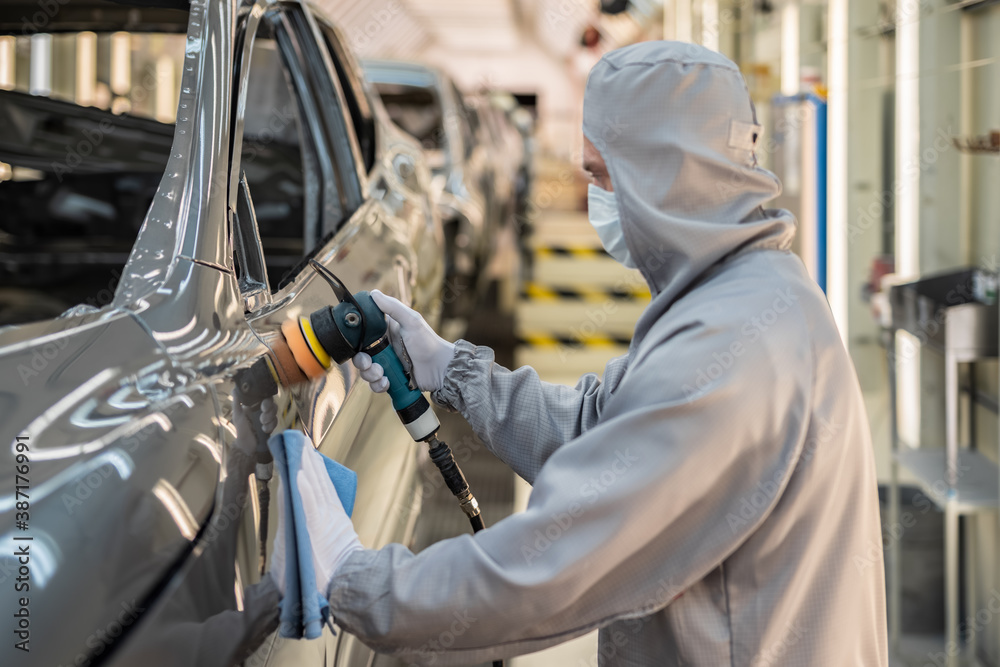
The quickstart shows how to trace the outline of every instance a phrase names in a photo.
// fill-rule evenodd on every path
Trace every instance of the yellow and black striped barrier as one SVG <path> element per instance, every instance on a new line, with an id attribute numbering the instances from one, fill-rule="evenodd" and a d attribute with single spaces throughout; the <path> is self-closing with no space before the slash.
<path id="1" fill-rule="evenodd" d="M 546 286 L 530 281 L 523 286 L 521 295 L 522 299 L 531 300 L 550 301 L 569 300 L 593 302 L 601 302 L 609 300 L 634 300 L 649 299 L 651 295 L 647 285 L 619 286 L 605 288 L 589 287 L 556 287 Z"/>
<path id="2" fill-rule="evenodd" d="M 610 256 L 603 247 L 583 246 L 543 246 L 534 249 L 534 253 L 537 258 L 568 257 L 579 259 L 609 258 Z"/>
<path id="3" fill-rule="evenodd" d="M 573 336 L 563 336 L 537 333 L 539 334 L 523 334 L 517 338 L 517 345 L 536 348 L 561 348 L 568 347 L 572 348 L 599 347 L 611 348 L 616 347 L 626 347 L 631 343 L 631 338 L 597 334 Z"/>

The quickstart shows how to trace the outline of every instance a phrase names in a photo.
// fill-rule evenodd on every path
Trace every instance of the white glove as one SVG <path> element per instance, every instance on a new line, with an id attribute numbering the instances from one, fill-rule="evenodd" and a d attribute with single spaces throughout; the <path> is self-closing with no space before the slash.
<path id="1" fill-rule="evenodd" d="M 277 587 L 282 597 L 284 597 L 286 588 L 285 547 L 285 525 L 288 520 L 285 514 L 284 499 L 284 493 L 280 490 L 280 479 L 275 488 L 278 489 L 277 500 L 278 519 L 274 543 L 270 557 L 269 572 Z"/>
<path id="2" fill-rule="evenodd" d="M 373 289 L 371 295 L 377 306 L 385 313 L 391 342 L 404 367 L 409 371 L 421 391 L 434 391 L 442 388 L 447 367 L 455 353 L 455 345 L 437 335 L 421 315 L 398 300 Z M 362 378 L 370 384 L 373 391 L 382 393 L 388 389 L 388 381 L 381 366 L 373 362 L 369 355 L 363 352 L 356 354 L 352 361 L 359 370 Z"/>
<path id="3" fill-rule="evenodd" d="M 326 597 L 334 573 L 349 554 L 363 548 L 351 521 L 345 511 L 320 455 L 310 445 L 303 454 L 303 465 L 298 474 L 298 483 L 307 519 L 307 524 L 313 549 L 313 561 L 317 584 L 321 593 Z"/>
<path id="4" fill-rule="evenodd" d="M 313 563 L 318 590 L 326 597 L 335 570 L 351 552 L 363 548 L 328 475 L 323 460 L 307 438 L 303 449 L 302 467 L 297 474 L 296 481 L 306 517 L 306 522 L 311 542 Z M 285 525 L 288 520 L 284 504 L 284 493 L 279 491 L 278 500 L 279 523 L 271 558 L 270 573 L 283 597 L 285 592 Z"/>

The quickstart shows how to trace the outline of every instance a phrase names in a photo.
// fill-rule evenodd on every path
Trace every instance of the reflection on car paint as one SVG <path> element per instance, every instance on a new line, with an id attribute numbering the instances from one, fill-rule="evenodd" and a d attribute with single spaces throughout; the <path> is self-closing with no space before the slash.
<path id="1" fill-rule="evenodd" d="M 260 570 L 258 532 L 262 515 L 270 513 L 268 542 L 275 535 L 274 502 L 262 507 L 253 484 L 254 458 L 236 447 L 230 407 L 235 374 L 269 351 L 282 321 L 330 302 L 329 290 L 306 269 L 291 273 L 285 285 L 252 301 L 240 293 L 231 237 L 239 154 L 230 163 L 231 113 L 242 78 L 234 79 L 236 35 L 261 20 L 265 9 L 310 19 L 281 23 L 305 54 L 327 46 L 317 30 L 337 34 L 295 1 L 274 8 L 262 1 L 241 8 L 235 0 L 192 1 L 186 23 L 187 42 L 173 142 L 157 189 L 110 302 L 72 308 L 60 317 L 0 329 L 0 370 L 9 383 L 0 388 L 0 443 L 25 435 L 31 440 L 32 664 L 171 665 L 229 665 L 253 655 L 254 665 L 325 665 L 339 644 L 329 633 L 316 642 L 283 642 L 276 640 L 277 592 Z M 357 168 L 363 201 L 313 255 L 359 287 L 405 296 L 433 322 L 440 311 L 442 229 L 430 192 L 430 175 L 418 147 L 389 123 L 384 108 L 374 99 L 364 106 L 372 115 L 375 160 L 369 173 Z M 342 366 L 322 380 L 279 391 L 283 427 L 302 427 L 322 451 L 355 467 L 363 490 L 390 489 L 381 502 L 414 510 L 406 514 L 375 504 L 356 523 L 366 546 L 409 540 L 419 503 L 416 474 L 425 454 L 412 444 L 391 410 L 357 381 L 354 367 Z M 15 497 L 12 447 L 0 447 L 0 526 L 12 526 Z M 326 149 L 359 161 L 358 139 L 351 134 L 332 138 Z M 338 76 L 312 55 L 300 64 L 318 78 Z M 0 580 L 7 581 L 15 565 L 7 549 L 0 557 Z M 2 597 L 0 612 L 13 614 L 11 595 Z M 146 8 L 127 7 L 139 24 Z M 307 122 L 332 128 L 329 119 L 310 117 Z M 411 163 L 413 173 L 400 174 L 395 165 Z M 4 545 L 18 531 L 4 529 Z"/>

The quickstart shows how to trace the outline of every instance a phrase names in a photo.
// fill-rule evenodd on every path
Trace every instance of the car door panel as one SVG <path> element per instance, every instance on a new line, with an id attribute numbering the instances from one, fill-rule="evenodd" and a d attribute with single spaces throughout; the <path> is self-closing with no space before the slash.
<path id="1" fill-rule="evenodd" d="M 411 441 L 386 396 L 374 396 L 349 362 L 332 368 L 324 377 L 289 389 L 286 396 L 294 406 L 296 425 L 309 435 L 322 453 L 347 465 L 358 473 L 358 494 L 353 521 L 363 545 L 373 548 L 410 540 L 421 502 L 417 490 L 417 468 L 427 462 L 426 452 Z M 408 190 L 397 174 L 382 171 L 406 150 L 386 150 L 367 185 L 368 198 L 314 254 L 314 259 L 336 273 L 352 291 L 379 288 L 387 293 L 420 300 L 415 305 L 433 307 L 443 271 L 440 260 L 440 226 L 427 199 L 412 188 L 428 184 L 427 170 L 417 163 L 419 155 L 407 155 L 422 171 Z M 337 303 L 330 286 L 307 265 L 301 264 L 264 306 L 247 316 L 251 328 L 264 340 L 274 339 L 283 322 Z M 322 655 L 328 664 L 368 664 L 373 653 L 346 635 L 335 641 L 326 630 L 319 640 L 290 642 L 271 637 L 253 658 L 264 665 L 311 664 Z M 268 514 L 276 516 L 276 480 L 272 480 Z M 358 656 L 345 663 L 334 657 L 348 649 Z M 296 45 L 300 56 L 312 47 L 301 42 Z M 273 520 L 269 522 L 269 542 L 274 539 Z M 336 146 L 319 147 L 318 152 L 339 150 Z"/>
<path id="2" fill-rule="evenodd" d="M 19 362 L 35 365 L 32 350 L 63 340 L 54 360 L 43 358 L 44 376 L 27 379 L 23 393 L 0 393 L 0 409 L 13 415 L 2 427 L 11 439 L 44 411 L 44 436 L 37 443 L 52 456 L 35 464 L 33 481 L 57 480 L 32 505 L 39 549 L 51 556 L 54 570 L 32 606 L 37 636 L 58 636 L 61 642 L 31 646 L 44 664 L 99 664 L 105 667 L 244 664 L 310 667 L 337 664 L 337 647 L 351 645 L 351 638 L 326 632 L 316 641 L 282 640 L 266 628 L 276 620 L 278 600 L 261 574 L 261 527 L 266 518 L 265 554 L 271 551 L 277 523 L 275 479 L 269 481 L 270 498 L 258 494 L 254 457 L 237 447 L 231 400 L 235 375 L 266 353 L 282 322 L 334 302 L 331 289 L 309 267 L 301 267 L 276 294 L 246 282 L 241 295 L 233 260 L 233 215 L 249 215 L 253 206 L 236 211 L 240 134 L 246 99 L 232 93 L 245 76 L 251 44 L 239 40 L 240 25 L 256 25 L 266 10 L 294 13 L 299 23 L 279 22 L 294 38 L 309 81 L 337 94 L 329 63 L 320 58 L 309 8 L 295 2 L 218 3 L 191 4 L 187 51 L 171 157 L 112 304 L 94 313 L 72 315 L 5 337 L 2 360 L 13 375 Z M 409 541 L 419 506 L 416 469 L 427 462 L 424 448 L 410 441 L 385 397 L 372 395 L 348 362 L 320 381 L 278 391 L 281 427 L 300 427 L 314 436 L 320 450 L 356 469 L 359 475 L 358 531 L 367 547 Z M 338 229 L 313 254 L 355 290 L 378 287 L 430 312 L 440 291 L 440 226 L 430 206 L 422 157 L 410 152 L 419 176 L 414 180 L 392 171 L 393 159 L 409 149 L 377 121 L 375 167 L 353 181 L 366 202 L 338 201 L 354 214 L 342 221 L 328 208 L 319 226 Z M 351 138 L 334 146 L 335 123 L 319 114 L 301 113 L 308 123 L 324 127 L 312 149 L 321 154 L 349 147 L 356 163 L 358 151 Z M 305 168 L 320 173 L 324 191 L 348 182 L 318 161 Z M 332 105 L 313 103 L 313 110 L 334 107 L 347 120 L 340 98 Z M 361 663 L 370 663 L 372 653 L 354 641 Z M 10 559 L 0 559 L 1 579 Z M 262 245 L 257 234 L 242 240 Z M 336 163 L 350 172 L 350 161 Z"/>
<path id="3" fill-rule="evenodd" d="M 146 667 L 173 667 L 177 665 L 234 665 L 243 661 L 265 638 L 277 621 L 277 594 L 272 584 L 267 584 L 270 594 L 262 599 L 243 586 L 261 586 L 256 557 L 257 549 L 256 532 L 245 530 L 247 523 L 255 524 L 260 514 L 252 482 L 255 458 L 234 445 L 236 433 L 231 421 L 231 395 L 233 382 L 221 375 L 212 386 L 214 417 L 202 421 L 205 428 L 198 441 L 224 465 L 217 483 L 189 482 L 217 490 L 211 518 L 199 532 L 192 552 L 170 575 L 160 594 L 148 603 L 134 629 L 110 656 L 109 665 L 123 667 L 140 664 Z M 223 435 L 210 436 L 213 430 Z"/>

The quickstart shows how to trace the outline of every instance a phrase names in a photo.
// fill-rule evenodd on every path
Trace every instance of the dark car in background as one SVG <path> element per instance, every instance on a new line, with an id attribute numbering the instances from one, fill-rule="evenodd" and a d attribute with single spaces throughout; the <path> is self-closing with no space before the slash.
<path id="1" fill-rule="evenodd" d="M 0 33 L 16 40 L 16 57 L 93 53 L 99 70 L 110 54 L 112 69 L 65 84 L 74 68 L 52 68 L 51 79 L 0 92 L 0 254 L 8 317 L 23 322 L 0 329 L 0 537 L 0 585 L 11 590 L 19 566 L 13 545 L 31 539 L 30 655 L 16 650 L 10 636 L 0 649 L 0 664 L 136 666 L 211 665 L 341 666 L 391 664 L 344 632 L 310 641 L 281 640 L 274 632 L 277 599 L 262 580 L 276 527 L 276 481 L 260 471 L 253 454 L 236 446 L 231 397 L 243 372 L 280 345 L 280 324 L 336 301 L 330 288 L 307 262 L 311 258 L 338 274 L 352 290 L 379 288 L 402 299 L 437 323 L 443 282 L 443 232 L 431 194 L 431 175 L 419 146 L 392 124 L 333 27 L 304 3 L 288 1 L 69 0 L 46 14 L 33 1 L 0 4 Z M 420 510 L 419 475 L 427 454 L 411 442 L 385 396 L 371 393 L 349 363 L 314 381 L 278 389 L 280 426 L 304 429 L 323 453 L 357 471 L 359 479 L 354 525 L 366 547 L 409 541 Z M 2 597 L 0 613 L 11 620 L 24 604 L 13 595 Z M 26 29 L 24 16 L 41 18 Z"/>

